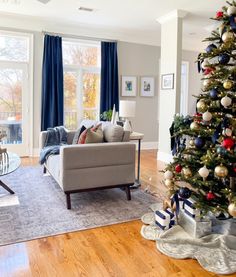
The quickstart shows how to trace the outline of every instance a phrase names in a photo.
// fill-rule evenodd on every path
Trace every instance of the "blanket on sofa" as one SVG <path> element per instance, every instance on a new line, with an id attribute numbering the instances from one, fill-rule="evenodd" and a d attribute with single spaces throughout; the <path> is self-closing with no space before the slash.
<path id="1" fill-rule="evenodd" d="M 47 134 L 44 147 L 41 151 L 40 154 L 39 164 L 44 164 L 49 156 L 51 155 L 55 155 L 60 153 L 60 146 L 68 144 L 67 143 L 67 133 L 66 129 L 62 126 L 57 126 L 59 127 L 52 128 L 48 128 L 47 130 Z"/>

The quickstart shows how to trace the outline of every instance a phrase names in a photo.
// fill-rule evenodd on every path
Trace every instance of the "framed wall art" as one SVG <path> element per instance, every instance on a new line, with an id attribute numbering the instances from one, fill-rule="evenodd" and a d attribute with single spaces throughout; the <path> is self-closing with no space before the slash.
<path id="1" fill-rule="evenodd" d="M 165 74 L 161 75 L 161 89 L 163 90 L 174 89 L 174 74 Z"/>
<path id="2" fill-rule="evenodd" d="M 153 77 L 141 77 L 140 96 L 145 97 L 153 97 L 155 93 L 155 78 Z"/>
<path id="3" fill-rule="evenodd" d="M 121 96 L 130 97 L 135 97 L 137 93 L 137 77 L 133 76 L 122 76 L 121 80 L 122 84 L 121 88 L 122 88 L 121 92 Z"/>

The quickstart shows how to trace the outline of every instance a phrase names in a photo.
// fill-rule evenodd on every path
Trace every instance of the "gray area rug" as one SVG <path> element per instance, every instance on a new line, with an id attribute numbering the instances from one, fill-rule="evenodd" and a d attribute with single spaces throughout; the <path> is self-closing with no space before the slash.
<path id="1" fill-rule="evenodd" d="M 138 219 L 145 213 L 149 206 L 158 200 L 151 195 L 146 193 L 139 189 L 131 191 L 132 200 L 127 202 L 125 192 L 119 189 L 114 189 L 76 194 L 72 195 L 72 210 L 67 210 L 65 200 L 65 195 L 61 189 L 53 179 L 49 176 L 43 176 L 41 167 L 38 166 L 34 167 L 22 167 L 1 179 L 12 188 L 18 197 L 20 205 L 0 207 L 0 245 L 9 244 L 59 234 L 119 223 Z"/>

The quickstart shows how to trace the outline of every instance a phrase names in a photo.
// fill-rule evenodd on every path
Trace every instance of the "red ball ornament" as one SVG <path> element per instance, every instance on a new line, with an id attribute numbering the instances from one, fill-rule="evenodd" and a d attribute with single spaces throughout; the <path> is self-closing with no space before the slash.
<path id="1" fill-rule="evenodd" d="M 222 143 L 222 146 L 228 150 L 229 150 L 234 146 L 235 142 L 232 138 L 225 138 Z"/>
<path id="2" fill-rule="evenodd" d="M 182 166 L 179 164 L 178 163 L 175 167 L 175 171 L 178 173 L 180 173 L 182 169 Z"/>
<path id="3" fill-rule="evenodd" d="M 202 114 L 200 113 L 195 113 L 194 116 L 194 121 L 200 123 L 202 118 Z"/>
<path id="4" fill-rule="evenodd" d="M 223 17 L 223 12 L 222 11 L 218 11 L 216 14 L 216 18 L 218 19 Z"/>
<path id="5" fill-rule="evenodd" d="M 209 191 L 206 196 L 207 200 L 209 200 L 210 201 L 215 199 L 216 197 L 216 195 L 210 191 Z"/>
<path id="6" fill-rule="evenodd" d="M 211 74 L 214 70 L 215 69 L 209 67 L 204 70 L 204 75 L 206 75 Z"/>

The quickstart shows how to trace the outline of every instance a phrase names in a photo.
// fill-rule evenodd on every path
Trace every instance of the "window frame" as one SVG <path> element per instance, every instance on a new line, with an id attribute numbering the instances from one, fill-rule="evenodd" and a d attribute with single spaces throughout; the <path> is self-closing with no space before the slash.
<path id="1" fill-rule="evenodd" d="M 80 124 L 84 118 L 83 117 L 84 111 L 89 111 L 93 110 L 96 111 L 96 120 L 98 121 L 100 117 L 100 92 L 98 97 L 97 106 L 94 108 L 84 108 L 83 105 L 83 97 L 84 93 L 83 88 L 83 75 L 87 73 L 92 74 L 97 74 L 101 77 L 101 66 L 100 64 L 96 66 L 85 66 L 77 64 L 65 64 L 64 59 L 63 60 L 63 76 L 66 72 L 70 73 L 74 73 L 76 78 L 76 88 L 77 116 L 77 120 L 78 124 Z M 73 42 L 77 44 L 81 44 L 94 47 L 95 46 L 100 46 L 101 48 L 101 42 L 95 41 L 90 41 L 78 39 L 71 38 L 63 38 L 63 42 Z M 99 80 L 99 93 L 100 91 L 100 78 Z M 64 111 L 64 115 L 65 117 L 65 112 Z"/>

